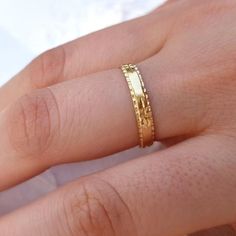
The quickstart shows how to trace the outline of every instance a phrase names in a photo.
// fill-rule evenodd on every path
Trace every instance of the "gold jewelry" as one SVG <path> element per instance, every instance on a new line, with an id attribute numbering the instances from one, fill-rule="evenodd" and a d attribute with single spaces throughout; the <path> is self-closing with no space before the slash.
<path id="1" fill-rule="evenodd" d="M 144 148 L 144 147 L 152 145 L 154 141 L 155 137 L 155 133 L 153 117 L 152 111 L 149 100 L 147 92 L 144 86 L 144 81 L 143 83 L 142 77 L 136 65 L 128 64 L 124 64 L 121 68 L 125 77 L 127 81 L 131 96 L 135 113 L 138 129 L 140 143 L 140 147 Z"/>

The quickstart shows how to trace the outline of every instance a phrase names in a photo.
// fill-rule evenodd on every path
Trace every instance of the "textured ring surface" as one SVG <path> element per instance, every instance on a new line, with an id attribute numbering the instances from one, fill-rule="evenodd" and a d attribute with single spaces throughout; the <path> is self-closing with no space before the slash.
<path id="1" fill-rule="evenodd" d="M 130 64 L 126 64 L 121 66 L 121 68 L 128 84 L 132 100 L 136 118 L 140 143 L 140 147 L 144 147 L 152 145 L 154 141 L 155 137 L 155 132 L 153 116 L 151 107 L 148 95 L 146 90 L 144 84 L 142 77 L 136 65 Z"/>

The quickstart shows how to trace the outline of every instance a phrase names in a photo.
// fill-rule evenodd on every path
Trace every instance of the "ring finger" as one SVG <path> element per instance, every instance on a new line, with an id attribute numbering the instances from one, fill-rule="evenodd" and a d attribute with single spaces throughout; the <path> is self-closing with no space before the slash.
<path id="1" fill-rule="evenodd" d="M 84 78 L 65 82 L 33 92 L 21 98 L 14 104 L 5 109 L 0 115 L 0 130 L 1 134 L 0 141 L 0 164 L 5 171 L 0 173 L 0 188 L 2 189 L 26 179 L 56 164 L 67 162 L 86 160 L 97 158 L 127 149 L 138 144 L 137 128 L 132 104 L 127 84 L 120 69 L 114 69 L 85 76 Z M 143 75 L 153 111 L 156 130 L 156 139 L 164 139 L 189 134 L 185 132 L 199 132 L 193 128 L 201 116 L 204 102 L 204 95 L 200 98 L 191 100 L 182 98 L 178 94 L 186 93 L 186 89 L 181 85 L 181 81 L 176 82 L 169 74 L 164 49 L 159 53 L 137 65 Z M 189 112 L 188 107 L 192 107 L 192 101 L 196 109 L 194 114 Z M 174 114 L 178 111 L 179 116 L 169 115 Z M 191 97 L 195 96 L 192 91 Z"/>

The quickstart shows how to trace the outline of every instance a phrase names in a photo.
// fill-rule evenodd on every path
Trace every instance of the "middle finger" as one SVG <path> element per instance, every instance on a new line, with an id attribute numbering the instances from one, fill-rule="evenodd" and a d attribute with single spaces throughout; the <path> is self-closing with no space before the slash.
<path id="1" fill-rule="evenodd" d="M 0 230 L 3 235 L 48 236 L 61 235 L 65 236 L 104 235 L 154 236 L 159 235 L 173 236 L 184 235 L 208 228 L 233 222 L 236 218 L 235 163 L 235 142 L 230 137 L 208 135 L 189 140 L 166 150 L 143 157 L 87 177 L 68 185 L 31 205 L 10 214 L 0 220 Z"/>

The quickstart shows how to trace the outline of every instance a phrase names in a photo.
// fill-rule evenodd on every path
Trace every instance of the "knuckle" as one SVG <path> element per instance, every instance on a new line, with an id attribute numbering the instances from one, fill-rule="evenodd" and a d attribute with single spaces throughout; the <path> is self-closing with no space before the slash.
<path id="1" fill-rule="evenodd" d="M 8 132 L 11 143 L 13 147 L 21 156 L 28 157 L 42 156 L 48 149 L 52 141 L 56 134 L 55 132 L 58 130 L 59 121 L 58 116 L 59 113 L 56 101 L 50 89 L 45 89 L 36 91 L 32 94 L 26 95 L 19 99 L 10 109 L 8 115 Z"/>
<path id="2" fill-rule="evenodd" d="M 49 86 L 58 82 L 63 79 L 64 75 L 64 71 L 66 58 L 66 54 L 64 46 L 61 46 L 54 49 L 49 50 L 45 52 L 35 59 L 29 67 L 29 75 L 32 87 L 37 89 L 38 88 L 48 87 Z"/>
<path id="3" fill-rule="evenodd" d="M 64 201 L 64 218 L 67 219 L 63 221 L 67 223 L 66 228 L 70 232 L 72 236 L 77 235 L 110 235 L 128 235 L 132 236 L 137 234 L 134 234 L 133 223 L 131 224 L 127 223 L 131 221 L 129 213 L 118 195 L 116 191 L 103 181 L 95 180 L 96 181 L 90 179 L 90 183 L 86 180 L 80 182 L 79 186 L 72 187 L 77 190 L 68 191 L 64 196 L 63 203 Z"/>

